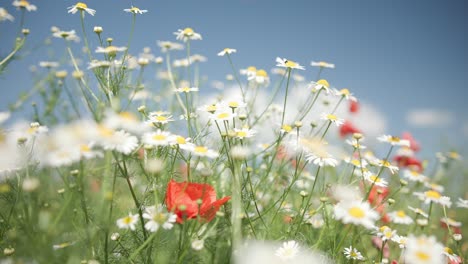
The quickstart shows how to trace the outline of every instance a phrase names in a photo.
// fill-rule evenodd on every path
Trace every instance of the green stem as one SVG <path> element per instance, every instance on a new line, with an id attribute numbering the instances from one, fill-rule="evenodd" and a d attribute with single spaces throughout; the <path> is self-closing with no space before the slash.
<path id="1" fill-rule="evenodd" d="M 285 95 L 284 99 L 283 110 L 281 122 L 281 127 L 283 127 L 285 117 L 286 107 L 287 100 L 289 87 L 290 78 L 291 70 L 293 69 L 289 68 L 288 69 L 287 75 L 288 73 L 287 79 Z"/>

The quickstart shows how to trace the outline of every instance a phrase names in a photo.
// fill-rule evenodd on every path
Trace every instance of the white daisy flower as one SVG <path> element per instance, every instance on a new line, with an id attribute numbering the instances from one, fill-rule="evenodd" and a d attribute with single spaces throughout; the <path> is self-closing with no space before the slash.
<path id="1" fill-rule="evenodd" d="M 192 240 L 191 246 L 193 250 L 199 251 L 203 249 L 204 247 L 204 240 L 202 239 L 197 239 L 193 241 Z"/>
<path id="2" fill-rule="evenodd" d="M 238 52 L 237 51 L 236 49 L 226 48 L 224 49 L 216 55 L 221 56 L 225 56 L 226 54 L 230 54 Z"/>
<path id="3" fill-rule="evenodd" d="M 424 217 L 424 218 L 428 218 L 428 214 L 425 212 L 420 208 L 414 208 L 410 206 L 408 206 L 408 210 L 409 209 L 418 215 L 420 215 Z"/>
<path id="4" fill-rule="evenodd" d="M 189 149 L 193 155 L 202 157 L 215 158 L 219 156 L 219 154 L 215 151 L 203 146 L 195 146 L 194 148 L 190 149 Z"/>
<path id="5" fill-rule="evenodd" d="M 232 113 L 232 111 L 228 110 L 223 111 L 217 112 L 211 115 L 210 117 L 212 120 L 221 121 L 229 121 L 233 119 L 233 118 L 237 116 L 237 114 L 236 113 Z"/>
<path id="6" fill-rule="evenodd" d="M 277 57 L 276 59 L 277 65 L 275 66 L 280 67 L 294 69 L 306 70 L 305 69 L 305 68 L 299 64 L 293 61 L 288 60 L 284 58 Z"/>
<path id="7" fill-rule="evenodd" d="M 432 202 L 442 205 L 442 206 L 451 207 L 452 202 L 450 201 L 450 197 L 444 196 L 443 196 L 437 191 L 433 190 L 429 190 L 425 192 L 414 192 L 413 194 L 416 196 L 426 204 L 430 204 Z"/>
<path id="8" fill-rule="evenodd" d="M 328 95 L 330 92 L 330 85 L 327 80 L 323 79 L 321 79 L 316 82 L 314 82 L 312 81 L 309 85 L 309 89 L 311 89 L 314 93 L 319 91 L 322 90 L 324 90 Z"/>
<path id="9" fill-rule="evenodd" d="M 379 214 L 371 208 L 369 202 L 353 201 L 342 201 L 334 206 L 334 214 L 336 220 L 341 220 L 345 224 L 352 223 L 350 224 L 361 225 L 368 229 L 373 229 L 375 226 L 374 222 L 379 219 Z"/>
<path id="10" fill-rule="evenodd" d="M 405 213 L 405 211 L 401 210 L 396 211 L 390 212 L 386 215 L 388 215 L 391 221 L 392 222 L 396 224 L 410 225 L 411 224 L 414 222 L 412 218 Z"/>
<path id="11" fill-rule="evenodd" d="M 74 5 L 67 8 L 68 9 L 68 13 L 70 13 L 74 14 L 78 12 L 78 11 L 82 12 L 84 11 L 93 16 L 95 15 L 96 11 L 96 10 L 89 8 L 88 8 L 86 4 L 81 2 L 79 2 Z"/>
<path id="12" fill-rule="evenodd" d="M 99 151 L 93 149 L 94 144 L 82 144 L 79 149 L 80 153 L 80 156 L 85 159 L 90 159 L 101 158 L 103 157 L 103 153 Z"/>
<path id="13" fill-rule="evenodd" d="M 328 68 L 333 69 L 335 68 L 335 64 L 330 63 L 322 61 L 317 61 L 319 62 L 313 61 L 311 62 L 311 66 L 315 67 Z"/>
<path id="14" fill-rule="evenodd" d="M 99 139 L 95 141 L 100 145 L 106 150 L 113 150 L 127 155 L 134 151 L 138 146 L 138 139 L 134 136 L 123 130 L 115 131 L 111 129 L 107 128 L 103 126 L 98 127 L 99 135 Z"/>
<path id="15" fill-rule="evenodd" d="M 105 61 L 91 60 L 93 61 L 89 62 L 87 69 L 103 68 L 108 68 L 112 66 L 112 63 L 109 61 Z"/>
<path id="16" fill-rule="evenodd" d="M 131 6 L 131 8 L 129 9 L 124 9 L 124 11 L 129 13 L 136 14 L 143 14 L 149 11 L 147 10 L 142 10 L 137 7 Z"/>
<path id="17" fill-rule="evenodd" d="M 6 111 L 4 112 L 0 112 L 0 125 L 10 118 L 11 114 L 10 112 Z"/>
<path id="18" fill-rule="evenodd" d="M 161 48 L 161 52 L 164 53 L 165 53 L 172 50 L 183 50 L 184 48 L 184 46 L 182 44 L 174 42 L 166 41 L 157 41 L 157 45 Z"/>
<path id="19" fill-rule="evenodd" d="M 145 224 L 145 229 L 151 232 L 155 232 L 161 227 L 167 230 L 172 229 L 177 219 L 177 216 L 171 212 L 167 212 L 167 210 L 161 205 L 156 206 L 158 207 L 153 206 L 145 208 L 145 212 L 144 212 L 142 217 L 149 220 Z"/>
<path id="20" fill-rule="evenodd" d="M 195 87 L 181 87 L 183 88 L 179 88 L 175 89 L 175 92 L 182 93 L 198 92 L 199 90 L 199 88 Z"/>
<path id="21" fill-rule="evenodd" d="M 182 136 L 178 135 L 176 135 L 174 144 L 178 146 L 181 149 L 189 151 L 193 150 L 195 147 L 195 145 L 189 141 L 191 141 L 191 138 L 186 138 Z"/>
<path id="22" fill-rule="evenodd" d="M 380 160 L 379 164 L 378 165 L 378 166 L 383 167 L 384 167 L 390 170 L 391 174 L 395 174 L 399 169 L 397 166 L 390 164 L 392 163 L 386 160 Z"/>
<path id="23" fill-rule="evenodd" d="M 462 225 L 462 223 L 451 218 L 445 218 L 445 217 L 440 219 L 440 222 L 443 223 L 448 226 L 455 227 L 461 227 Z"/>
<path id="24" fill-rule="evenodd" d="M 275 255 L 282 259 L 283 260 L 290 260 L 295 258 L 298 254 L 300 250 L 299 249 L 299 245 L 296 241 L 292 240 L 291 241 L 283 242 L 282 246 L 276 250 Z"/>
<path id="25" fill-rule="evenodd" d="M 53 61 L 41 61 L 40 63 L 39 61 L 39 66 L 44 68 L 48 68 L 49 69 L 58 67 L 61 65 L 57 62 Z"/>
<path id="26" fill-rule="evenodd" d="M 386 187 L 388 186 L 388 182 L 380 177 L 376 177 L 378 176 L 376 174 L 369 171 L 365 171 L 363 176 L 365 180 L 372 184 L 373 184 L 376 186 L 382 187 Z"/>
<path id="27" fill-rule="evenodd" d="M 190 58 L 190 62 L 193 63 L 202 62 L 206 62 L 207 60 L 208 59 L 204 56 L 199 54 L 195 54 L 189 57 Z"/>
<path id="28" fill-rule="evenodd" d="M 360 159 L 353 159 L 349 157 L 348 157 L 343 160 L 347 163 L 349 163 L 355 167 L 361 169 L 362 167 L 362 169 L 366 168 L 368 164 L 366 160 L 364 159 L 358 160 Z"/>
<path id="29" fill-rule="evenodd" d="M 97 53 L 102 53 L 111 55 L 115 55 L 118 52 L 122 52 L 126 50 L 128 48 L 126 47 L 120 47 L 109 45 L 111 46 L 103 47 L 96 47 L 98 48 L 94 51 Z"/>
<path id="30" fill-rule="evenodd" d="M 412 170 L 404 170 L 403 173 L 403 177 L 409 180 L 410 181 L 419 182 L 423 183 L 427 181 L 428 179 L 426 176 L 416 171 Z"/>
<path id="31" fill-rule="evenodd" d="M 351 92 L 346 88 L 340 90 L 334 89 L 333 90 L 333 91 L 336 96 L 345 98 L 346 100 L 357 101 L 357 98 L 353 96 Z"/>
<path id="32" fill-rule="evenodd" d="M 248 75 L 248 80 L 251 81 L 253 80 L 254 81 L 258 84 L 260 85 L 264 85 L 268 84 L 270 80 L 268 75 L 266 71 L 262 69 L 258 70 L 255 73 L 251 74 Z"/>
<path id="33" fill-rule="evenodd" d="M 441 193 L 442 192 L 444 192 L 444 186 L 434 183 L 432 183 L 428 181 L 426 181 L 425 183 L 424 181 L 424 186 L 429 189 L 434 190 Z"/>
<path id="34" fill-rule="evenodd" d="M 384 241 L 393 240 L 397 234 L 396 230 L 393 230 L 387 226 L 383 226 L 378 229 L 377 236 L 381 238 L 383 242 Z"/>
<path id="35" fill-rule="evenodd" d="M 454 253 L 452 249 L 448 247 L 445 247 L 443 253 L 444 257 L 445 255 L 449 263 L 462 263 L 460 257 Z"/>
<path id="36" fill-rule="evenodd" d="M 145 131 L 149 128 L 143 124 L 137 117 L 137 116 L 130 112 L 126 112 L 124 111 L 119 113 L 115 113 L 115 112 L 111 110 L 106 110 L 106 116 L 102 122 L 104 126 L 114 130 L 121 129 L 132 133 L 139 134 L 143 133 Z"/>
<path id="37" fill-rule="evenodd" d="M 185 42 L 189 40 L 201 40 L 202 38 L 202 36 L 198 33 L 197 33 L 191 28 L 188 27 L 184 29 L 180 29 L 176 32 L 173 33 L 176 35 L 176 40 L 182 40 Z"/>
<path id="38" fill-rule="evenodd" d="M 424 235 L 417 237 L 411 234 L 408 238 L 406 245 L 406 249 L 403 253 L 403 258 L 405 263 L 418 264 L 439 264 L 444 263 L 444 249 L 443 245 L 436 241 L 435 237 L 432 236 L 428 237 Z"/>
<path id="39" fill-rule="evenodd" d="M 175 138 L 170 132 L 158 130 L 155 132 L 145 133 L 142 137 L 142 143 L 146 145 L 153 146 L 167 146 L 172 144 L 175 142 Z"/>
<path id="40" fill-rule="evenodd" d="M 253 137 L 256 133 L 256 131 L 248 128 L 249 127 L 245 127 L 241 129 L 239 129 L 235 128 L 234 131 L 236 134 L 236 138 L 241 139 L 249 138 Z"/>
<path id="41" fill-rule="evenodd" d="M 410 146 L 410 142 L 408 140 L 400 139 L 399 137 L 388 135 L 383 135 L 377 138 L 377 139 L 382 142 L 386 142 L 391 144 L 393 146 L 403 146 L 408 147 Z"/>
<path id="42" fill-rule="evenodd" d="M 465 200 L 461 198 L 458 198 L 456 205 L 457 207 L 462 208 L 468 209 L 468 200 Z"/>
<path id="43" fill-rule="evenodd" d="M 130 212 L 129 215 L 125 217 L 121 218 L 116 221 L 117 226 L 122 229 L 129 229 L 133 231 L 136 229 L 136 224 L 138 221 L 138 214 L 133 214 L 133 216 Z"/>
<path id="44" fill-rule="evenodd" d="M 335 124 L 338 127 L 344 124 L 344 119 L 341 119 L 336 116 L 337 115 L 331 114 L 322 113 L 321 115 L 321 119 L 324 120 L 326 120 L 330 122 Z"/>
<path id="45" fill-rule="evenodd" d="M 238 72 L 242 75 L 246 75 L 249 79 L 250 76 L 255 76 L 256 72 L 257 72 L 257 68 L 254 66 L 250 66 L 244 69 L 242 69 Z"/>
<path id="46" fill-rule="evenodd" d="M 0 21 L 4 21 L 8 20 L 10 21 L 14 21 L 14 17 L 8 13 L 8 12 L 5 8 L 1 8 L 0 6 Z"/>
<path id="47" fill-rule="evenodd" d="M 66 40 L 69 41 L 79 42 L 80 40 L 80 38 L 76 35 L 76 31 L 75 30 L 65 31 L 60 30 L 53 33 L 52 36 L 56 38 L 61 38 Z"/>
<path id="48" fill-rule="evenodd" d="M 347 259 L 360 260 L 364 260 L 364 258 L 360 252 L 355 248 L 351 247 L 353 246 L 348 246 L 350 247 L 344 249 L 344 254 Z"/>
<path id="49" fill-rule="evenodd" d="M 326 166 L 335 167 L 338 165 L 338 161 L 330 154 L 326 152 L 318 153 L 319 152 L 315 153 L 310 153 L 305 156 L 306 160 L 311 163 L 320 167 Z"/>
<path id="50" fill-rule="evenodd" d="M 36 6 L 29 3 L 28 1 L 24 0 L 16 0 L 11 4 L 14 6 L 18 8 L 26 9 L 28 11 L 36 11 L 37 9 L 37 7 Z"/>
<path id="51" fill-rule="evenodd" d="M 395 235 L 395 237 L 393 239 L 394 242 L 399 244 L 399 248 L 402 249 L 404 249 L 406 247 L 407 241 L 408 240 L 407 237 L 399 235 Z"/>
<path id="52" fill-rule="evenodd" d="M 244 102 L 239 100 L 233 100 L 225 102 L 224 101 L 219 103 L 221 107 L 228 107 L 232 109 L 243 108 L 244 108 L 248 105 Z"/>
<path id="53" fill-rule="evenodd" d="M 150 113 L 148 116 L 148 121 L 151 125 L 156 124 L 160 124 L 162 125 L 170 123 L 168 122 L 173 122 L 174 120 L 172 117 L 172 115 L 154 114 Z"/>

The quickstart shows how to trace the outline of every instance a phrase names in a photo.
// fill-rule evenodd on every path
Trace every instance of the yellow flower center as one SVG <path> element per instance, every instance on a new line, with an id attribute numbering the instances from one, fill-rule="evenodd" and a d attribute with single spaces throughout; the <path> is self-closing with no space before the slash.
<path id="1" fill-rule="evenodd" d="M 212 104 L 214 105 L 210 105 L 205 109 L 209 112 L 215 112 L 217 109 L 216 105 Z"/>
<path id="2" fill-rule="evenodd" d="M 256 75 L 262 77 L 266 77 L 264 78 L 268 77 L 268 75 L 266 71 L 262 69 L 260 71 L 259 69 L 256 73 Z"/>
<path id="3" fill-rule="evenodd" d="M 91 150 L 89 146 L 87 145 L 81 145 L 80 147 L 80 151 L 83 152 L 90 152 Z"/>
<path id="4" fill-rule="evenodd" d="M 298 66 L 298 64 L 296 62 L 287 60 L 285 62 L 285 66 L 289 68 L 293 68 Z"/>
<path id="5" fill-rule="evenodd" d="M 395 136 L 391 136 L 389 140 L 391 142 L 397 143 L 400 142 L 400 138 Z"/>
<path id="6" fill-rule="evenodd" d="M 247 71 L 252 72 L 256 72 L 257 71 L 256 67 L 252 66 L 249 66 L 247 69 Z"/>
<path id="7" fill-rule="evenodd" d="M 382 166 L 387 167 L 388 167 L 392 166 L 390 162 L 388 161 L 383 161 L 382 164 Z"/>
<path id="8" fill-rule="evenodd" d="M 238 131 L 237 134 L 237 136 L 243 138 L 247 136 L 247 132 L 243 131 Z"/>
<path id="9" fill-rule="evenodd" d="M 355 207 L 350 208 L 348 211 L 348 212 L 351 216 L 355 218 L 359 218 L 360 219 L 365 217 L 365 213 L 363 209 L 360 208 L 355 206 Z"/>
<path id="10" fill-rule="evenodd" d="M 328 120 L 333 121 L 337 121 L 337 116 L 336 116 L 332 114 L 328 114 L 326 117 Z"/>
<path id="11" fill-rule="evenodd" d="M 350 252 L 350 255 L 351 257 L 356 258 L 358 256 L 356 252 L 353 250 Z"/>
<path id="12" fill-rule="evenodd" d="M 229 114 L 227 113 L 221 113 L 217 115 L 217 118 L 221 119 L 225 119 L 229 117 Z"/>
<path id="13" fill-rule="evenodd" d="M 223 50 L 225 53 L 228 53 L 232 50 L 230 48 L 226 48 Z"/>
<path id="14" fill-rule="evenodd" d="M 28 7 L 30 5 L 28 1 L 24 0 L 21 0 L 19 3 L 19 7 Z"/>
<path id="15" fill-rule="evenodd" d="M 182 32 L 184 35 L 189 36 L 193 35 L 194 34 L 194 30 L 191 28 L 185 28 Z"/>
<path id="16" fill-rule="evenodd" d="M 396 215 L 399 217 L 404 218 L 402 217 L 406 217 L 406 215 L 404 211 L 400 210 L 398 211 L 397 211 Z"/>
<path id="17" fill-rule="evenodd" d="M 127 120 L 136 121 L 137 119 L 132 113 L 128 112 L 122 112 L 118 114 L 120 115 L 119 116 L 124 119 Z"/>
<path id="18" fill-rule="evenodd" d="M 194 152 L 197 153 L 207 153 L 208 151 L 209 150 L 205 147 L 201 146 L 198 146 L 194 148 Z"/>
<path id="19" fill-rule="evenodd" d="M 448 154 L 450 158 L 455 159 L 459 159 L 460 157 L 460 155 L 456 152 L 452 152 L 454 151 L 448 153 Z"/>
<path id="20" fill-rule="evenodd" d="M 103 126 L 99 126 L 98 129 L 99 132 L 102 136 L 107 137 L 111 137 L 113 134 L 113 130 L 112 130 L 108 128 Z"/>
<path id="21" fill-rule="evenodd" d="M 230 102 L 228 103 L 229 107 L 234 108 L 235 108 L 239 107 L 239 103 L 235 101 Z"/>
<path id="22" fill-rule="evenodd" d="M 361 166 L 361 164 L 359 160 L 353 159 L 355 160 L 351 160 L 351 164 L 353 164 L 355 166 Z"/>
<path id="23" fill-rule="evenodd" d="M 159 214 L 155 214 L 152 219 L 153 221 L 161 224 L 165 222 L 166 220 L 166 215 L 163 213 L 157 213 Z"/>
<path id="24" fill-rule="evenodd" d="M 80 10 L 84 10 L 87 9 L 87 5 L 85 3 L 79 2 L 75 5 L 76 8 Z"/>
<path id="25" fill-rule="evenodd" d="M 317 85 L 322 85 L 320 86 L 328 87 L 330 86 L 327 80 L 323 79 L 319 79 L 321 80 L 317 81 Z"/>
<path id="26" fill-rule="evenodd" d="M 430 260 L 430 256 L 426 253 L 421 251 L 417 251 L 415 254 L 416 257 L 420 260 L 425 261 Z"/>
<path id="27" fill-rule="evenodd" d="M 36 127 L 31 127 L 29 128 L 28 128 L 27 132 L 28 134 L 32 134 L 36 132 L 37 132 L 38 128 Z"/>
<path id="28" fill-rule="evenodd" d="M 181 145 L 186 144 L 186 140 L 185 138 L 181 136 L 177 136 L 176 139 L 177 144 Z"/>
<path id="29" fill-rule="evenodd" d="M 381 226 L 379 230 L 382 232 L 386 230 L 386 229 L 390 229 L 389 228 L 388 226 L 382 226 L 382 228 Z"/>
<path id="30" fill-rule="evenodd" d="M 426 197 L 430 198 L 437 199 L 441 198 L 441 194 L 439 192 L 432 190 L 425 192 Z"/>
<path id="31" fill-rule="evenodd" d="M 190 91 L 190 88 L 189 87 L 188 87 L 181 88 L 181 91 L 187 93 L 191 92 Z"/>
<path id="32" fill-rule="evenodd" d="M 135 13 L 139 12 L 140 10 L 140 9 L 136 7 L 132 7 L 130 10 L 130 12 Z"/>
<path id="33" fill-rule="evenodd" d="M 445 247 L 444 250 L 445 252 L 451 255 L 454 254 L 453 250 L 447 247 Z"/>
<path id="34" fill-rule="evenodd" d="M 161 134 L 157 134 L 152 137 L 152 138 L 157 141 L 162 141 L 166 140 L 167 137 L 165 135 Z"/>
<path id="35" fill-rule="evenodd" d="M 376 183 L 380 183 L 381 181 L 381 179 L 374 175 L 371 175 L 370 178 L 371 181 Z"/>
<path id="36" fill-rule="evenodd" d="M 156 120 L 160 122 L 163 122 L 168 120 L 168 118 L 164 116 L 156 116 L 155 119 Z"/>
<path id="37" fill-rule="evenodd" d="M 347 89 L 345 88 L 340 90 L 340 94 L 342 94 L 344 96 L 349 96 L 350 95 L 350 91 Z"/>
<path id="38" fill-rule="evenodd" d="M 289 125 L 283 125 L 282 127 L 282 131 L 283 130 L 288 133 L 292 131 L 292 127 Z"/>
<path id="39" fill-rule="evenodd" d="M 123 221 L 124 223 L 128 225 L 129 224 L 132 222 L 132 218 L 129 216 L 128 216 L 124 218 Z"/>

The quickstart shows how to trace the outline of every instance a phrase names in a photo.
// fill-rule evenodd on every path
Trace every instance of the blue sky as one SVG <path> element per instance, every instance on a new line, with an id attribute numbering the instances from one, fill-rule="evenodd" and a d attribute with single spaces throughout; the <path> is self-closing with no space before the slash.
<path id="1" fill-rule="evenodd" d="M 335 87 L 347 87 L 361 100 L 372 104 L 386 117 L 388 133 L 399 134 L 404 131 L 411 131 L 422 143 L 436 149 L 455 147 L 459 150 L 466 149 L 468 136 L 468 107 L 466 103 L 468 78 L 468 13 L 468 2 L 461 0 L 444 1 L 440 0 L 386 1 L 367 0 L 353 1 L 287 1 L 253 0 L 222 1 L 216 0 L 192 1 L 187 0 L 155 1 L 134 0 L 132 4 L 150 12 L 137 17 L 135 33 L 130 52 L 136 54 L 148 45 L 159 56 L 156 40 L 175 40 L 173 32 L 180 28 L 191 27 L 203 35 L 203 40 L 192 44 L 193 52 L 207 56 L 209 61 L 203 65 L 202 72 L 213 80 L 220 79 L 231 70 L 224 58 L 217 57 L 216 53 L 226 47 L 236 48 L 239 52 L 233 57 L 237 67 L 255 66 L 267 69 L 274 67 L 276 56 L 288 58 L 304 65 L 307 70 L 302 73 L 312 80 L 318 71 L 310 66 L 311 60 L 325 60 L 336 64 L 336 69 L 324 72 L 323 76 Z M 39 11 L 26 14 L 26 25 L 31 31 L 27 46 L 29 50 L 50 35 L 50 27 L 55 25 L 64 30 L 75 29 L 81 33 L 79 16 L 68 14 L 66 8 L 76 1 L 39 1 L 29 0 L 37 6 Z M 131 6 L 133 1 L 98 0 L 88 2 L 88 6 L 97 10 L 96 17 L 86 16 L 86 26 L 90 36 L 93 25 L 103 26 L 105 37 L 114 37 L 116 45 L 125 45 L 130 29 L 131 15 L 121 11 Z M 14 101 L 20 92 L 29 89 L 32 85 L 28 67 L 48 58 L 50 48 L 39 48 L 20 61 L 14 61 L 0 79 L 0 111 L 6 109 L 8 103 Z M 8 52 L 17 30 L 20 16 L 9 1 L 2 1 L 0 6 L 6 8 L 16 19 L 14 23 L 0 22 L 0 53 L 2 57 Z M 417 126 L 408 122 L 408 113 L 418 109 L 434 110 L 433 118 L 443 110 L 442 120 L 432 125 Z M 62 42 L 53 40 L 55 56 L 59 58 L 66 53 Z M 98 42 L 92 38 L 91 46 L 96 47 Z"/>

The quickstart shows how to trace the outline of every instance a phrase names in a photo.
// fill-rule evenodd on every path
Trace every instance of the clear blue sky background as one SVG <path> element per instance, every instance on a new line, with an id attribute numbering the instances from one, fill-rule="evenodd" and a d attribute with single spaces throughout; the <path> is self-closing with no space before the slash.
<path id="1" fill-rule="evenodd" d="M 209 61 L 203 65 L 202 71 L 212 79 L 220 79 L 231 70 L 224 58 L 217 57 L 216 53 L 226 47 L 236 48 L 238 52 L 233 59 L 238 67 L 254 65 L 268 70 L 275 65 L 274 59 L 278 56 L 297 61 L 308 68 L 305 74 L 311 79 L 316 75 L 316 70 L 309 66 L 310 60 L 325 60 L 336 64 L 337 69 L 324 72 L 324 76 L 337 87 L 349 87 L 358 98 L 371 103 L 384 113 L 388 122 L 388 132 L 394 134 L 410 130 L 425 145 L 429 144 L 436 149 L 454 147 L 460 150 L 467 147 L 468 132 L 463 132 L 463 126 L 468 127 L 467 85 L 468 81 L 468 2 L 464 0 L 401 0 L 311 1 L 238 0 L 232 1 L 208 0 L 199 1 L 181 0 L 160 1 L 134 0 L 133 4 L 150 12 L 137 17 L 137 29 L 130 52 L 136 55 L 147 45 L 159 56 L 156 40 L 175 40 L 173 32 L 180 28 L 192 27 L 203 35 L 203 41 L 193 43 L 193 51 L 207 56 Z M 64 30 L 76 29 L 81 36 L 79 15 L 67 14 L 67 7 L 77 2 L 68 0 L 29 0 L 38 7 L 38 11 L 26 14 L 26 27 L 32 29 L 28 42 L 29 48 L 41 43 L 50 33 L 49 28 L 55 25 Z M 121 0 L 87 1 L 88 6 L 97 10 L 96 16 L 86 16 L 86 25 L 90 36 L 93 25 L 101 25 L 105 31 L 104 36 L 114 36 L 116 45 L 125 45 L 131 25 L 131 15 L 123 12 L 123 8 L 129 8 L 132 2 Z M 14 61 L 0 79 L 0 110 L 6 110 L 8 103 L 16 100 L 18 93 L 31 87 L 29 65 L 47 59 L 47 49 L 39 49 L 20 61 Z M 416 108 L 429 108 L 447 111 L 453 115 L 453 121 L 441 127 L 414 127 L 406 121 L 406 114 Z M 5 22 L 0 23 L 0 54 L 7 54 L 17 30 L 20 13 L 13 8 L 10 1 L 1 0 L 0 5 L 16 17 L 15 23 Z M 54 40 L 57 54 L 65 53 L 62 42 Z M 91 46 L 97 46 L 97 41 L 93 39 Z"/>

